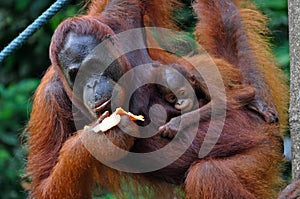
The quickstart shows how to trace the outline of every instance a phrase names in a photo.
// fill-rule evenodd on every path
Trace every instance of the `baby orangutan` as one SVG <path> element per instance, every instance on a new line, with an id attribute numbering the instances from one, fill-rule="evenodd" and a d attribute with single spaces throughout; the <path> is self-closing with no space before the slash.
<path id="1" fill-rule="evenodd" d="M 163 137 L 172 139 L 175 136 L 179 129 L 183 129 L 194 123 L 209 120 L 212 116 L 212 108 L 216 109 L 214 117 L 222 116 L 226 110 L 239 107 L 248 104 L 252 101 L 254 101 L 255 95 L 255 89 L 251 86 L 241 86 L 238 90 L 240 91 L 228 96 L 221 94 L 222 90 L 215 85 L 208 85 L 214 88 L 213 93 L 215 94 L 211 95 L 210 91 L 206 85 L 212 83 L 212 81 L 206 82 L 197 71 L 193 71 L 189 72 L 188 69 L 181 65 L 174 65 L 170 66 L 163 66 L 161 69 L 161 76 L 162 80 L 165 84 L 165 86 L 159 86 L 159 91 L 162 97 L 176 109 L 181 111 L 183 114 L 177 117 L 173 118 L 166 124 L 160 127 L 159 130 L 162 136 Z"/>
<path id="2" fill-rule="evenodd" d="M 200 106 L 206 101 L 205 96 L 200 89 L 196 87 L 196 80 L 193 75 L 188 74 L 187 71 L 182 68 L 177 71 L 175 68 L 167 67 L 162 68 L 162 79 L 167 87 L 163 86 L 159 87 L 159 91 L 166 101 L 174 106 L 178 110 L 182 111 L 182 113 L 185 113 L 195 109 L 199 108 L 199 104 L 197 102 L 196 96 L 202 102 Z M 178 69 L 180 67 L 176 65 Z"/>

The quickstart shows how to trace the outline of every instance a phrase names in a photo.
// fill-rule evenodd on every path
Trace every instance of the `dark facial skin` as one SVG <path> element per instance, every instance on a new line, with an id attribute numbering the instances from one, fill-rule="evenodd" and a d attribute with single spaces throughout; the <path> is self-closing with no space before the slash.
<path id="1" fill-rule="evenodd" d="M 255 95 L 255 89 L 249 86 L 242 89 L 235 94 L 225 99 L 220 98 L 221 95 L 215 94 L 213 98 L 209 97 L 209 92 L 204 82 L 201 77 L 190 73 L 183 66 L 177 65 L 172 66 L 174 67 L 163 67 L 161 70 L 162 78 L 165 82 L 167 88 L 165 87 L 159 89 L 161 93 L 166 101 L 174 106 L 177 110 L 181 110 L 183 114 L 177 117 L 172 118 L 168 123 L 160 127 L 159 131 L 163 137 L 169 138 L 173 138 L 179 130 L 180 125 L 184 128 L 194 123 L 202 121 L 206 121 L 210 119 L 212 112 L 212 104 L 215 103 L 216 113 L 222 112 L 225 107 L 225 100 L 227 103 L 225 108 L 233 108 L 237 104 L 241 102 L 249 102 L 253 100 Z M 214 92 L 219 92 L 218 90 Z"/>
<path id="2" fill-rule="evenodd" d="M 197 100 L 193 98 L 195 91 L 186 83 L 193 83 L 193 80 L 189 78 L 186 78 L 182 75 L 174 70 L 173 70 L 169 68 L 164 68 L 162 73 L 162 77 L 166 82 L 166 84 L 168 88 L 162 88 L 161 90 L 165 100 L 171 104 L 173 104 L 176 109 L 185 112 L 191 111 L 197 107 Z M 188 82 L 187 81 L 183 80 L 188 80 Z"/>
<path id="3" fill-rule="evenodd" d="M 236 105 L 250 102 L 254 100 L 255 94 L 255 90 L 253 87 L 249 86 L 239 90 L 240 91 L 226 99 L 219 98 L 217 94 L 216 97 L 211 99 L 207 102 L 208 99 L 202 98 L 197 99 L 193 98 L 193 94 L 194 90 L 197 91 L 201 85 L 198 85 L 199 81 L 191 77 L 189 80 L 193 86 L 193 90 L 189 89 L 188 85 L 183 83 L 183 76 L 179 76 L 174 73 L 169 73 L 166 79 L 167 84 L 170 89 L 166 88 L 161 89 L 166 101 L 174 105 L 175 108 L 181 110 L 183 114 L 177 117 L 172 118 L 168 123 L 164 125 L 159 128 L 159 132 L 161 135 L 163 137 L 171 139 L 176 135 L 180 128 L 180 127 L 185 128 L 195 123 L 203 121 L 207 121 L 211 118 L 212 110 L 212 103 L 216 104 L 215 105 L 215 112 L 222 114 L 224 106 L 224 100 L 227 100 L 226 109 L 233 109 L 240 105 Z M 203 92 L 208 95 L 208 91 L 204 89 Z M 170 91 L 174 89 L 174 93 Z"/>
<path id="4" fill-rule="evenodd" d="M 113 99 L 118 103 L 121 103 L 123 96 L 123 92 L 120 86 L 115 83 L 115 80 L 118 80 L 122 74 L 122 70 L 120 66 L 117 61 L 115 62 L 103 72 L 99 72 L 102 66 L 101 61 L 93 60 L 93 63 L 86 62 L 85 70 L 89 69 L 87 72 L 91 73 L 91 75 L 81 75 L 81 82 L 83 82 L 78 85 L 83 87 L 82 90 L 77 90 L 74 87 L 73 89 L 79 71 L 83 66 L 86 58 L 101 41 L 93 36 L 91 35 L 78 34 L 71 32 L 66 36 L 64 44 L 62 48 L 58 54 L 58 59 L 60 67 L 67 82 L 69 86 L 75 94 L 75 90 L 76 90 L 76 96 L 82 100 L 84 105 L 89 111 L 91 115 L 96 116 L 99 112 L 100 116 L 102 111 L 110 110 L 110 101 L 112 96 L 112 92 L 115 87 L 119 94 L 117 99 Z M 106 39 L 106 36 L 102 39 Z"/>
<path id="5" fill-rule="evenodd" d="M 84 59 L 100 42 L 94 37 L 90 35 L 80 35 L 71 32 L 67 35 L 64 46 L 61 50 L 58 55 L 59 63 L 67 81 L 70 87 L 73 88 L 74 82 L 78 71 Z"/>

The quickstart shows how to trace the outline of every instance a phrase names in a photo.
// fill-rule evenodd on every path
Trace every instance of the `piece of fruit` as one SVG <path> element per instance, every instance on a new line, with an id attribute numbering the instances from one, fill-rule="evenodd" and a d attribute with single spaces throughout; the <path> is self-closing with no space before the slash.
<path id="1" fill-rule="evenodd" d="M 144 116 L 140 115 L 135 115 L 130 112 L 126 112 L 125 110 L 121 108 L 117 108 L 115 112 L 117 114 L 123 115 L 127 115 L 129 116 L 131 120 L 135 121 L 136 120 L 144 121 Z"/>
<path id="2" fill-rule="evenodd" d="M 119 124 L 121 120 L 121 115 L 127 115 L 129 116 L 131 120 L 136 121 L 134 120 L 139 120 L 144 121 L 144 117 L 141 115 L 138 116 L 133 114 L 129 112 L 127 112 L 121 108 L 117 108 L 110 116 L 106 118 L 99 124 L 95 126 L 92 130 L 95 132 L 104 132 Z"/>

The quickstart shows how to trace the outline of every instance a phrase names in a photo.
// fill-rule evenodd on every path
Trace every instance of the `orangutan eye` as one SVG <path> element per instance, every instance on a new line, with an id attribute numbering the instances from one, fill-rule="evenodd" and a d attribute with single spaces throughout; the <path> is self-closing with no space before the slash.
<path id="1" fill-rule="evenodd" d="M 184 97 L 186 93 L 185 90 L 180 90 L 179 92 L 179 96 L 182 97 Z"/>
<path id="2" fill-rule="evenodd" d="M 169 101 L 168 102 L 173 104 L 174 103 L 177 101 L 177 97 L 173 94 L 168 94 L 165 99 L 167 100 L 165 101 Z"/>

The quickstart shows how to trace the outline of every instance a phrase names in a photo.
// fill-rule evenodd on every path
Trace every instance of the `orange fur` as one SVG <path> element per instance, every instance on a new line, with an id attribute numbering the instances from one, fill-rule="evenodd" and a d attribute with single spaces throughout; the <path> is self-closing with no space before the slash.
<path id="1" fill-rule="evenodd" d="M 50 48 L 52 64 L 43 78 L 36 92 L 31 115 L 27 130 L 29 134 L 28 144 L 29 148 L 27 171 L 32 181 L 30 189 L 30 198 L 91 198 L 94 189 L 98 188 L 108 190 L 120 197 L 124 197 L 127 189 L 132 188 L 136 197 L 142 195 L 146 198 L 168 198 L 181 197 L 183 191 L 186 198 L 192 199 L 205 198 L 273 198 L 281 182 L 280 175 L 281 152 L 282 148 L 281 131 L 286 126 L 287 114 L 287 102 L 288 94 L 283 75 L 274 63 L 274 59 L 270 52 L 268 42 L 262 35 L 267 33 L 265 19 L 249 1 L 233 1 L 239 6 L 238 11 L 243 21 L 234 28 L 242 28 L 229 41 L 225 40 L 227 24 L 223 24 L 222 18 L 233 13 L 222 14 L 222 6 L 210 7 L 219 2 L 231 2 L 227 0 L 214 1 L 197 1 L 194 6 L 200 20 L 195 31 L 196 40 L 209 52 L 220 71 L 226 87 L 227 96 L 238 94 L 244 86 L 243 80 L 245 76 L 241 70 L 253 67 L 258 73 L 257 79 L 262 88 L 256 88 L 268 103 L 272 104 L 273 100 L 279 115 L 279 122 L 269 124 L 263 120 L 259 114 L 247 107 L 249 102 L 242 102 L 240 106 L 227 112 L 225 126 L 220 140 L 208 157 L 200 160 L 194 153 L 198 150 L 205 134 L 208 123 L 200 123 L 196 144 L 170 166 L 153 173 L 139 175 L 120 172 L 107 167 L 102 164 L 91 155 L 82 142 L 82 137 L 87 136 L 91 142 L 91 147 L 98 150 L 101 157 L 116 160 L 121 158 L 127 154 L 118 154 L 108 145 L 104 134 L 94 134 L 88 129 L 76 130 L 74 123 L 83 118 L 80 107 L 76 107 L 74 116 L 72 112 L 72 91 L 68 86 L 59 65 L 57 55 L 71 26 L 79 34 L 93 35 L 100 40 L 106 35 L 132 28 L 124 22 L 131 17 L 139 22 L 136 26 L 156 26 L 177 29 L 171 12 L 180 7 L 180 3 L 174 0 L 154 0 L 150 1 L 138 0 L 90 0 L 87 15 L 66 20 L 56 31 Z M 124 133 L 118 128 L 112 128 L 106 135 L 116 145 L 128 151 L 141 152 L 161 147 L 169 142 L 156 136 L 145 141 L 138 140 Z M 149 50 L 150 58 L 165 64 L 178 63 L 189 69 L 189 65 L 182 59 L 161 50 Z M 249 48 L 257 65 L 252 64 L 240 66 L 239 58 L 233 53 L 240 50 L 225 45 L 238 42 Z M 124 126 L 134 133 L 139 134 L 136 124 L 123 117 Z M 246 35 L 247 39 L 240 42 L 238 38 Z M 152 36 L 148 42 L 157 42 Z M 128 66 L 131 60 L 124 60 Z M 190 59 L 200 59 L 198 55 Z M 200 6 L 210 8 L 201 10 Z M 167 180 L 162 183 L 159 178 Z M 143 59 L 136 56 L 136 60 Z M 231 148 L 236 149 L 233 154 Z M 222 44 L 226 47 L 224 51 Z"/>

